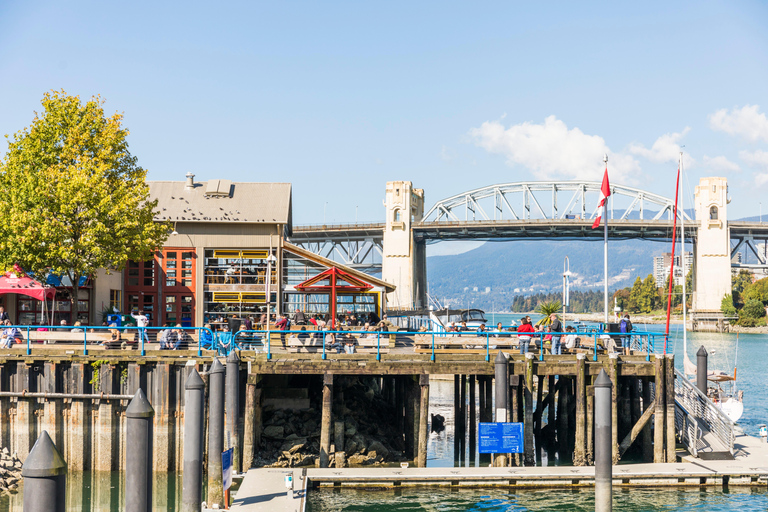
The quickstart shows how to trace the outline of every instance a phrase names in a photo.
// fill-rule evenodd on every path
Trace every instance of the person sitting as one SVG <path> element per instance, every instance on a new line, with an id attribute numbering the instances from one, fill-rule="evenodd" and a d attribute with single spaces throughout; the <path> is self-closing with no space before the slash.
<path id="1" fill-rule="evenodd" d="M 5 320 L 3 324 L 7 327 L 3 331 L 0 340 L 0 348 L 6 349 L 11 348 L 14 343 L 21 343 L 21 334 L 18 328 L 11 326 L 10 320 Z"/>
<path id="2" fill-rule="evenodd" d="M 82 333 L 83 331 L 82 327 L 81 329 L 81 325 L 82 325 L 80 321 L 76 321 L 74 324 L 72 329 L 70 329 L 70 332 L 75 333 Z"/>
<path id="3" fill-rule="evenodd" d="M 178 340 L 177 335 L 175 329 L 171 329 L 171 323 L 166 323 L 165 328 L 161 333 L 159 337 L 160 347 L 158 347 L 162 350 L 167 349 L 174 349 L 176 345 Z"/>
<path id="4" fill-rule="evenodd" d="M 571 351 L 577 348 L 580 340 L 576 335 L 576 329 L 569 325 L 566 329 L 566 335 L 564 339 L 564 345 L 567 350 Z"/>
<path id="5" fill-rule="evenodd" d="M 182 324 L 176 324 L 176 329 L 174 329 L 176 336 L 176 342 L 172 350 L 177 350 L 180 346 L 182 349 L 187 348 L 189 339 L 187 334 L 182 329 Z"/>
<path id="6" fill-rule="evenodd" d="M 344 353 L 344 344 L 339 341 L 337 341 L 335 336 L 333 333 L 329 333 L 325 336 L 326 350 L 336 350 L 336 353 L 339 354 Z"/>
<path id="7" fill-rule="evenodd" d="M 207 323 L 203 325 L 206 328 L 201 330 L 199 336 L 200 344 L 202 348 L 210 350 L 213 349 L 213 336 L 211 328 L 211 324 Z"/>

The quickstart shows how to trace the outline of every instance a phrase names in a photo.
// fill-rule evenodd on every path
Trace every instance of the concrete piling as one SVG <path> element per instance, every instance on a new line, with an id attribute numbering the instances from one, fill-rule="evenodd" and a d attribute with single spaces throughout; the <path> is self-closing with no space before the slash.
<path id="1" fill-rule="evenodd" d="M 333 387 L 333 374 L 325 373 L 323 377 L 322 409 L 321 424 L 319 464 L 320 469 L 329 467 L 330 453 L 330 445 L 332 417 Z"/>
<path id="2" fill-rule="evenodd" d="M 574 465 L 579 466 L 586 465 L 586 445 L 585 422 L 586 395 L 585 362 L 585 354 L 577 353 L 576 386 L 576 412 L 575 445 L 574 450 L 573 461 Z"/>
<path id="3" fill-rule="evenodd" d="M 706 395 L 707 391 L 707 375 L 708 353 L 702 344 L 697 352 L 697 370 L 696 385 L 699 390 Z"/>
<path id="4" fill-rule="evenodd" d="M 476 401 L 476 375 L 470 375 L 469 378 L 469 432 L 469 456 L 470 466 L 474 465 L 475 460 L 477 420 L 476 411 L 477 406 Z"/>
<path id="5" fill-rule="evenodd" d="M 666 460 L 666 454 L 664 448 L 665 400 L 665 367 L 663 355 L 656 355 L 654 360 L 655 378 L 654 431 L 654 435 L 653 446 L 654 448 L 653 463 L 664 463 Z"/>
<path id="6" fill-rule="evenodd" d="M 429 433 L 428 428 L 429 402 L 429 374 L 419 374 L 420 396 L 420 406 L 419 417 L 418 440 L 417 465 L 421 468 L 426 467 L 427 463 L 427 446 Z"/>
<path id="7" fill-rule="evenodd" d="M 666 422 L 665 426 L 666 442 L 666 462 L 671 463 L 676 462 L 675 417 L 675 398 L 674 381 L 675 377 L 674 358 L 673 354 L 667 354 L 665 358 L 666 359 L 665 378 L 666 412 Z"/>
<path id="8" fill-rule="evenodd" d="M 524 403 L 525 412 L 524 417 L 524 465 L 529 466 L 535 465 L 534 448 L 533 423 L 533 381 L 534 359 L 534 354 L 530 352 L 525 354 L 525 370 Z"/>
<path id="9" fill-rule="evenodd" d="M 226 436 L 225 449 L 233 448 L 233 468 L 241 468 L 241 457 L 238 430 L 239 406 L 240 360 L 236 351 L 232 350 L 226 360 L 226 424 Z"/>
<path id="10" fill-rule="evenodd" d="M 495 422 L 508 422 L 507 406 L 508 400 L 508 387 L 509 382 L 508 373 L 508 364 L 507 359 L 500 349 L 494 361 L 495 375 Z M 506 454 L 496 454 L 496 459 L 494 463 L 495 467 L 502 467 L 506 466 Z"/>
<path id="11" fill-rule="evenodd" d="M 203 436 L 204 398 L 204 382 L 195 368 L 191 370 L 185 384 L 185 415 L 184 438 L 184 457 L 181 512 L 200 512 L 202 498 Z"/>
<path id="12" fill-rule="evenodd" d="M 152 471 L 153 459 L 153 421 L 154 411 L 143 391 L 139 389 L 125 411 L 127 436 L 126 443 L 129 448 L 126 454 L 126 489 L 125 496 L 126 512 L 150 512 L 152 508 L 152 493 L 153 475 Z"/>
<path id="13" fill-rule="evenodd" d="M 612 392 L 613 384 L 603 368 L 598 376 L 594 386 L 595 393 L 595 512 L 610 512 L 612 508 L 612 464 L 613 458 L 612 423 L 613 419 L 612 408 Z"/>
<path id="14" fill-rule="evenodd" d="M 221 455 L 223 451 L 224 437 L 224 412 L 225 390 L 225 368 L 215 357 L 209 372 L 208 457 L 208 486 L 207 501 L 210 507 L 215 504 L 223 505 L 223 480 Z"/>
<path id="15" fill-rule="evenodd" d="M 33 446 L 22 467 L 22 476 L 24 480 L 23 501 L 23 511 L 28 512 L 65 512 L 66 503 L 66 481 L 67 465 L 57 448 L 46 431 L 43 432 Z"/>

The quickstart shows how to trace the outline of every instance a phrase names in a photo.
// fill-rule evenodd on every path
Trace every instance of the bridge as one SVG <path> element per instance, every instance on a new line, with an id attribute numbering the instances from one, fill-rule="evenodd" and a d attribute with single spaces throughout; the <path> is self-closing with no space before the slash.
<path id="1" fill-rule="evenodd" d="M 407 182 L 388 182 L 386 193 L 386 221 L 377 223 L 293 226 L 292 242 L 321 255 L 370 273 L 382 273 L 385 279 L 397 285 L 395 304 L 420 307 L 426 304 L 424 299 L 426 283 L 425 245 L 450 240 L 602 240 L 603 229 L 591 229 L 597 210 L 600 182 L 520 182 L 492 185 L 461 193 L 437 202 L 424 213 L 424 193 Z M 697 283 L 694 294 L 697 310 L 718 310 L 722 296 L 730 291 L 731 267 L 767 269 L 768 223 L 727 221 L 727 181 L 723 178 L 703 178 L 696 190 L 695 216 L 688 210 L 678 212 L 685 223 L 686 238 L 694 244 L 696 256 L 694 272 L 720 276 L 718 280 Z M 668 242 L 672 240 L 674 200 L 633 187 L 612 184 L 607 213 L 610 240 L 642 239 Z M 735 259 L 739 252 L 748 254 L 753 263 Z M 701 295 L 706 290 L 707 300 Z"/>

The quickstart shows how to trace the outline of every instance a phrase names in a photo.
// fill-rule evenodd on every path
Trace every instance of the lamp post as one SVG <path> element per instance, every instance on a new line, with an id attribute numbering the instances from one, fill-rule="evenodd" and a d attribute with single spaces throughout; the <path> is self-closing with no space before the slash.
<path id="1" fill-rule="evenodd" d="M 267 258 L 267 265 L 266 288 L 266 294 L 267 316 L 267 322 L 269 325 L 270 317 L 271 289 L 271 279 L 272 265 L 277 262 L 277 258 L 270 252 Z"/>
<path id="2" fill-rule="evenodd" d="M 566 308 L 569 304 L 569 279 L 571 274 L 569 266 L 569 259 L 566 255 L 564 261 L 563 284 L 563 321 L 562 319 L 563 328 L 565 327 L 566 319 Z"/>

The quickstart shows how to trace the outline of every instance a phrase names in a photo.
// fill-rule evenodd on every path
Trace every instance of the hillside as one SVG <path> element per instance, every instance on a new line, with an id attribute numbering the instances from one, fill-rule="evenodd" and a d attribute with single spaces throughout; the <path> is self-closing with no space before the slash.
<path id="1" fill-rule="evenodd" d="M 486 309 L 507 310 L 515 295 L 561 290 L 564 257 L 569 256 L 571 275 L 571 287 L 577 289 L 591 289 L 602 286 L 603 264 L 603 243 L 594 241 L 517 241 L 513 242 L 488 242 L 476 249 L 457 255 L 428 257 L 427 264 L 430 295 L 451 306 L 462 307 L 472 306 Z M 637 276 L 644 277 L 653 272 L 653 257 L 659 255 L 668 250 L 669 244 L 649 241 L 630 240 L 610 242 L 609 267 L 609 285 L 610 289 L 631 286 Z"/>

